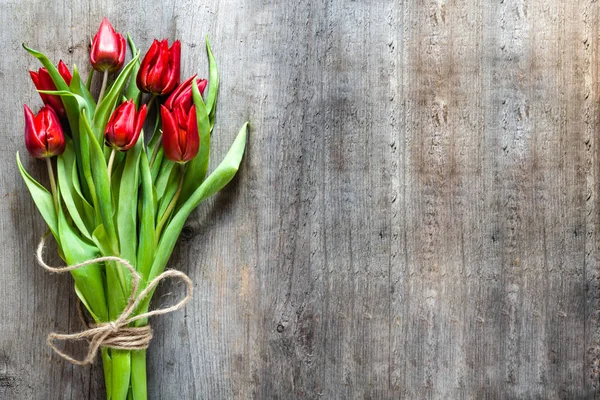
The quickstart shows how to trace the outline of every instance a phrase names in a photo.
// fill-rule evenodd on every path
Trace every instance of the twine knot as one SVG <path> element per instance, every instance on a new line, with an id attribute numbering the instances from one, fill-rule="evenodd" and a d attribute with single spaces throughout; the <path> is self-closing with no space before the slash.
<path id="1" fill-rule="evenodd" d="M 108 256 L 100 257 L 69 266 L 55 267 L 49 266 L 43 259 L 43 250 L 47 233 L 41 239 L 36 252 L 38 263 L 47 270 L 53 273 L 63 273 L 75 270 L 93 264 L 101 262 L 116 262 L 131 272 L 131 292 L 126 306 L 116 320 L 94 324 L 88 324 L 88 328 L 78 333 L 66 334 L 53 332 L 48 335 L 47 341 L 52 350 L 64 359 L 76 365 L 86 365 L 93 361 L 98 350 L 102 347 L 123 350 L 142 350 L 147 348 L 152 338 L 152 328 L 148 325 L 136 327 L 129 325 L 138 320 L 148 318 L 152 316 L 166 314 L 180 309 L 191 299 L 193 291 L 193 284 L 190 278 L 182 272 L 174 270 L 168 270 L 157 276 L 142 290 L 138 293 L 139 284 L 141 280 L 141 276 L 127 260 L 116 256 Z M 180 278 L 186 283 L 187 287 L 186 297 L 173 306 L 162 308 L 131 316 L 140 304 L 155 288 L 163 279 Z M 55 341 L 75 341 L 84 339 L 89 340 L 88 350 L 85 358 L 80 360 L 73 358 L 56 347 Z"/>
<path id="2" fill-rule="evenodd" d="M 112 332 L 114 332 L 118 331 L 119 327 L 113 322 L 112 321 L 107 324 L 110 326 Z"/>

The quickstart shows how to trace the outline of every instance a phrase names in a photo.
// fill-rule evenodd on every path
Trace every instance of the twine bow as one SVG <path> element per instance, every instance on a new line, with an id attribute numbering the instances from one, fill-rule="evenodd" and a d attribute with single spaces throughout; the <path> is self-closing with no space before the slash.
<path id="1" fill-rule="evenodd" d="M 116 262 L 128 269 L 132 276 L 131 294 L 128 299 L 127 305 L 116 320 L 92 325 L 86 330 L 71 334 L 65 334 L 53 332 L 48 335 L 47 342 L 54 352 L 64 359 L 76 365 L 85 365 L 91 363 L 100 347 L 105 347 L 124 350 L 141 350 L 147 348 L 152 338 L 152 330 L 149 325 L 138 327 L 129 327 L 128 325 L 135 321 L 153 316 L 165 314 L 181 309 L 191 298 L 193 293 L 193 284 L 190 278 L 181 271 L 173 270 L 167 270 L 153 279 L 140 293 L 136 295 L 141 277 L 132 265 L 125 259 L 115 256 L 104 256 L 82 262 L 74 265 L 59 267 L 52 267 L 43 260 L 43 251 L 47 234 L 41 238 L 36 254 L 38 263 L 47 270 L 53 273 L 63 273 L 75 270 L 95 263 L 111 261 Z M 170 307 L 158 309 L 137 315 L 131 316 L 138 306 L 154 289 L 162 280 L 176 277 L 182 279 L 187 285 L 186 297 L 176 304 Z M 55 341 L 75 341 L 88 338 L 90 341 L 86 357 L 81 360 L 76 359 L 55 347 Z"/>

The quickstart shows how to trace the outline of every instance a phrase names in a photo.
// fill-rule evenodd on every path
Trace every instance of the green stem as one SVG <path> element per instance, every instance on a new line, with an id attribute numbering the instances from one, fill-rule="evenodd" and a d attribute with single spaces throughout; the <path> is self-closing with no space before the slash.
<path id="1" fill-rule="evenodd" d="M 185 164 L 180 164 L 180 178 L 177 190 L 174 196 L 168 206 L 163 216 L 160 220 L 157 226 L 156 231 L 156 243 L 158 243 L 162 229 L 167 221 L 168 221 L 169 217 L 176 205 L 179 197 L 182 191 L 185 173 Z"/>
<path id="2" fill-rule="evenodd" d="M 134 400 L 147 400 L 147 386 L 146 350 L 131 351 L 131 390 Z"/>
<path id="3" fill-rule="evenodd" d="M 105 92 L 107 84 L 108 78 L 108 69 L 105 69 L 103 75 L 103 79 L 100 93 L 98 99 L 97 104 L 100 104 Z"/>
<path id="4" fill-rule="evenodd" d="M 125 350 L 110 349 L 111 355 L 111 371 L 112 375 L 111 382 L 112 387 L 109 390 L 107 387 L 107 394 L 110 393 L 111 399 L 114 400 L 126 400 L 130 385 L 131 377 L 131 351 Z"/>
<path id="5" fill-rule="evenodd" d="M 152 108 L 154 102 L 157 97 L 157 95 L 155 94 L 153 94 L 147 105 L 147 111 L 148 113 L 151 109 L 151 106 Z"/>
<path id="6" fill-rule="evenodd" d="M 161 135 L 158 139 L 153 150 L 152 156 L 149 165 L 151 169 L 153 165 L 158 153 L 161 144 L 162 138 L 162 132 L 161 130 Z M 148 112 L 149 112 L 157 96 L 158 95 L 152 95 L 152 96 L 148 104 Z M 160 119 L 160 110 L 157 109 L 156 116 L 156 122 L 155 126 L 154 133 L 156 132 L 156 128 Z"/>
<path id="7" fill-rule="evenodd" d="M 149 165 L 149 167 L 152 168 L 158 153 L 161 146 L 162 140 L 162 130 L 160 130 L 160 132 L 161 136 L 157 139 L 157 141 L 153 150 L 152 156 Z"/>
<path id="8" fill-rule="evenodd" d="M 89 91 L 90 89 L 92 80 L 94 73 L 94 71 L 96 70 L 92 69 L 91 70 L 86 83 L 86 87 L 88 90 Z"/>
<path id="9" fill-rule="evenodd" d="M 58 194 L 57 187 L 55 179 L 52 165 L 50 157 L 46 157 L 47 168 L 49 176 L 52 194 L 56 213 L 58 219 L 59 211 L 59 207 Z"/>
<path id="10" fill-rule="evenodd" d="M 105 385 L 107 397 L 107 400 L 112 400 L 112 361 L 109 353 L 109 349 L 102 347 L 101 350 L 102 361 L 104 374 Z"/>
<path id="11" fill-rule="evenodd" d="M 116 152 L 115 148 L 114 147 L 111 149 L 111 153 L 109 159 L 107 168 L 108 172 L 108 176 L 109 186 L 110 187 L 111 178 L 111 174 Z"/>

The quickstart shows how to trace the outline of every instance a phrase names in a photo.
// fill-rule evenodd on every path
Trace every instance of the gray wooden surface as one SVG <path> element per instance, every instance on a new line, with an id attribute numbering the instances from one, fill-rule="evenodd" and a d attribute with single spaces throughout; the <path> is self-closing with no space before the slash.
<path id="1" fill-rule="evenodd" d="M 153 320 L 155 339 L 149 351 L 149 391 L 154 399 L 591 399 L 598 396 L 599 250 L 599 4 L 594 0 L 405 0 L 308 1 L 253 0 L 187 1 L 137 0 L 104 2 L 7 0 L 0 1 L 0 130 L 0 205 L 0 399 L 103 399 L 101 366 L 74 367 L 54 356 L 44 342 L 49 330 L 72 331 L 79 329 L 70 277 L 49 275 L 34 263 L 33 250 L 45 228 L 15 168 L 14 153 L 25 150 L 22 138 L 22 103 L 40 105 L 26 71 L 38 64 L 20 48 L 21 41 L 87 71 L 87 43 L 105 14 L 120 31 L 128 30 L 144 51 L 153 38 L 181 38 L 183 75 L 207 74 L 203 37 L 209 33 L 222 78 L 214 145 L 217 162 L 245 120 L 252 121 L 248 149 L 238 179 L 195 214 L 186 228 L 169 266 L 188 272 L 196 284 L 195 298 L 183 311 Z M 155 304 L 171 302 L 183 287 L 172 283 L 161 285 Z M 45 183 L 43 164 L 27 158 L 26 166 Z"/>

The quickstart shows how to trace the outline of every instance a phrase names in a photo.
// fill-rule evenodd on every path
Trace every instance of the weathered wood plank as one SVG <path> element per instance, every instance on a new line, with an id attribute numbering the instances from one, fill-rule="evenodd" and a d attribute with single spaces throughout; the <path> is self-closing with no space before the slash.
<path id="1" fill-rule="evenodd" d="M 155 339 L 148 355 L 151 398 L 270 399 L 361 399 L 598 398 L 599 340 L 598 291 L 599 219 L 598 138 L 598 5 L 594 0 L 474 1 L 255 1 L 121 1 L 88 3 L 67 0 L 50 7 L 38 0 L 0 3 L 0 41 L 6 51 L 0 61 L 0 117 L 4 131 L 2 168 L 0 224 L 4 245 L 0 250 L 0 399 L 103 399 L 101 366 L 73 367 L 56 358 L 44 344 L 47 332 L 79 330 L 70 278 L 46 274 L 34 264 L 33 250 L 44 228 L 14 165 L 13 153 L 23 151 L 21 103 L 40 104 L 25 72 L 38 66 L 20 47 L 21 41 L 87 71 L 87 41 L 105 14 L 119 30 L 129 30 L 142 51 L 156 38 L 182 39 L 182 75 L 207 74 L 203 37 L 209 34 L 222 76 L 213 167 L 223 155 L 243 121 L 252 121 L 248 152 L 238 178 L 190 219 L 170 265 L 189 273 L 196 285 L 195 299 L 181 312 L 154 320 Z M 156 304 L 168 304 L 182 290 L 178 283 L 164 283 L 157 294 Z M 27 158 L 26 167 L 44 183 L 46 173 L 40 164 Z"/>

